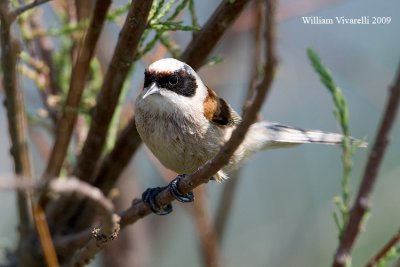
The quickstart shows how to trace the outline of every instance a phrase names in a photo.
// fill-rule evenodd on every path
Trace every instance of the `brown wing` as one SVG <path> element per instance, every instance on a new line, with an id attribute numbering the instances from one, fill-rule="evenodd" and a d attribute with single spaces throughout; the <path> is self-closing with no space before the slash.
<path id="1" fill-rule="evenodd" d="M 220 126 L 234 126 L 240 122 L 240 118 L 238 114 L 226 103 L 226 101 L 219 97 L 217 95 L 213 90 L 207 87 L 208 95 L 204 102 L 204 114 L 207 119 L 212 122 Z"/>

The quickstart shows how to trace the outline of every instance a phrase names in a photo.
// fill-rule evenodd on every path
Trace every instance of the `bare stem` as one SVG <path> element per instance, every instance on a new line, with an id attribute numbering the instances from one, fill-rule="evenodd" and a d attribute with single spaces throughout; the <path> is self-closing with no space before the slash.
<path id="1" fill-rule="evenodd" d="M 362 181 L 358 190 L 357 196 L 350 213 L 349 220 L 345 228 L 334 258 L 332 265 L 332 267 L 341 267 L 345 266 L 350 257 L 352 248 L 361 229 L 362 220 L 369 207 L 369 201 L 377 176 L 379 169 L 389 142 L 389 135 L 395 121 L 400 99 L 400 65 L 399 67 L 394 85 L 391 88 L 386 107 L 379 129 L 378 133 L 371 151 L 369 157 L 364 173 Z"/>
<path id="2" fill-rule="evenodd" d="M 216 212 L 214 225 L 216 234 L 217 234 L 219 243 L 222 244 L 223 239 L 227 223 L 229 222 L 229 217 L 231 213 L 232 209 L 234 205 L 233 201 L 234 201 L 236 191 L 238 187 L 239 181 L 240 181 L 238 175 L 240 171 L 236 171 L 232 176 L 231 174 L 229 181 L 225 182 Z"/>
<path id="3" fill-rule="evenodd" d="M 138 0 L 133 2 L 128 12 L 126 20 L 122 28 L 111 62 L 107 71 L 100 91 L 87 138 L 82 150 L 81 154 L 78 158 L 77 166 L 74 170 L 74 174 L 81 179 L 89 182 L 93 177 L 96 165 L 101 155 L 110 123 L 114 112 L 117 105 L 122 88 L 131 66 L 133 62 L 136 51 L 141 35 L 145 29 L 148 15 L 153 1 Z"/>
<path id="4" fill-rule="evenodd" d="M 262 65 L 261 59 L 262 60 L 261 52 L 262 46 L 262 34 L 265 11 L 265 1 L 261 0 L 256 0 L 252 8 L 255 14 L 254 18 L 255 24 L 253 35 L 254 39 L 253 55 L 251 63 L 252 71 L 248 88 L 250 89 L 246 92 L 246 101 L 243 106 L 243 110 L 248 106 L 255 92 L 255 85 L 261 69 Z M 215 229 L 218 236 L 218 240 L 221 244 L 227 223 L 232 209 L 236 191 L 239 183 L 239 177 L 240 169 L 234 173 L 229 181 L 225 183 L 222 192 L 216 214 L 215 223 Z"/>
<path id="5" fill-rule="evenodd" d="M 219 244 L 217 238 L 217 236 L 208 212 L 206 203 L 205 194 L 204 188 L 199 187 L 195 189 L 196 200 L 194 203 L 194 216 L 196 224 L 196 228 L 198 236 L 200 242 L 200 246 L 203 258 L 204 266 L 207 267 L 216 267 L 220 266 Z"/>
<path id="6" fill-rule="evenodd" d="M 61 170 L 75 123 L 76 123 L 78 108 L 85 85 L 86 77 L 89 69 L 89 65 L 91 60 L 106 17 L 107 12 L 111 4 L 112 0 L 106 0 L 102 1 L 97 1 L 88 31 L 78 52 L 78 56 L 72 70 L 70 85 L 63 113 L 57 125 L 55 142 L 45 171 L 43 175 L 44 178 L 49 179 L 58 176 Z"/>
<path id="7" fill-rule="evenodd" d="M 195 34 L 193 39 L 184 52 L 181 57 L 181 60 L 185 62 L 194 69 L 198 69 L 207 61 L 207 57 L 225 32 L 249 2 L 251 0 L 237 0 L 231 3 L 233 1 L 221 1 L 221 3 L 214 12 L 203 27 L 201 31 Z"/>
<path id="8" fill-rule="evenodd" d="M 400 241 L 400 229 L 385 245 L 381 248 L 377 254 L 372 257 L 364 267 L 372 267 L 376 265 L 381 259 L 385 257 L 390 250 Z"/>
<path id="9" fill-rule="evenodd" d="M 40 5 L 48 2 L 52 0 L 34 0 L 34 1 L 30 3 L 23 6 L 19 7 L 12 12 L 11 15 L 13 21 L 17 16 L 18 16 L 24 12 L 36 7 Z"/>
<path id="10" fill-rule="evenodd" d="M 22 92 L 17 85 L 17 79 L 16 70 L 17 58 L 19 51 L 19 42 L 12 38 L 11 29 L 12 20 L 9 9 L 8 1 L 0 1 L 0 17 L 1 25 L 0 29 L 1 49 L 1 62 L 3 74 L 3 83 L 6 95 L 6 99 L 4 103 L 7 110 L 8 125 L 11 142 L 11 147 L 10 152 L 14 162 L 15 174 L 31 178 L 31 168 L 30 159 L 27 142 L 26 130 L 27 126 Z M 29 232 L 32 222 L 30 207 L 30 198 L 28 190 L 17 190 L 17 201 L 19 220 L 19 231 L 20 237 L 19 250 L 21 262 L 24 262 L 24 255 L 21 249 L 26 236 Z"/>

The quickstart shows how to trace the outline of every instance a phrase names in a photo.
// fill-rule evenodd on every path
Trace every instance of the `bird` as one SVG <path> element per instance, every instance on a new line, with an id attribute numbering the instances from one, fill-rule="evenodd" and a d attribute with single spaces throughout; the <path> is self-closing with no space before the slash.
<path id="1" fill-rule="evenodd" d="M 240 115 L 222 98 L 204 83 L 200 77 L 189 65 L 174 58 L 165 58 L 154 62 L 144 71 L 144 88 L 136 98 L 134 116 L 137 130 L 143 142 L 160 162 L 167 168 L 179 174 L 168 186 L 172 195 L 181 202 L 191 202 L 194 198 L 193 193 L 183 194 L 179 193 L 179 182 L 186 175 L 194 173 L 197 169 L 215 156 L 223 145 L 228 141 L 233 131 L 241 121 Z M 342 143 L 344 138 L 342 134 L 324 132 L 316 130 L 306 130 L 274 122 L 260 121 L 251 125 L 242 143 L 237 149 L 226 166 L 215 174 L 212 179 L 218 182 L 228 179 L 227 173 L 239 167 L 253 154 L 261 150 L 295 146 L 300 144 L 309 143 L 328 144 L 333 145 Z M 172 206 L 164 207 L 158 207 L 154 198 L 163 188 L 158 187 L 148 189 L 143 193 L 142 198 L 155 214 L 164 215 L 172 212 Z M 367 146 L 363 141 L 352 138 L 351 140 L 361 147 Z"/>

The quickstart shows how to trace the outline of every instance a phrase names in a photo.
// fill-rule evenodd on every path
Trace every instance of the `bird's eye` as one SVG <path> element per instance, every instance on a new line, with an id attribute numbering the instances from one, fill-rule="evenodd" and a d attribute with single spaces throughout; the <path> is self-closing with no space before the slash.
<path id="1" fill-rule="evenodd" d="M 175 75 L 173 75 L 169 77 L 168 82 L 170 85 L 174 85 L 178 84 L 178 77 Z"/>

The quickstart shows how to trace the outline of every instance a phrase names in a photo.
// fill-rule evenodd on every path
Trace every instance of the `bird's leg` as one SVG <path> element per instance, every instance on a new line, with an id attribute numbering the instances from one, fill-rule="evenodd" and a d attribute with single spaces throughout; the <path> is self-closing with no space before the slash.
<path id="1" fill-rule="evenodd" d="M 173 180 L 169 183 L 167 187 L 163 187 L 149 188 L 142 194 L 142 200 L 149 206 L 153 213 L 160 215 L 166 215 L 172 212 L 173 209 L 171 203 L 161 208 L 157 203 L 155 199 L 158 194 L 166 188 L 168 188 L 171 195 L 175 197 L 178 201 L 186 203 L 194 201 L 194 195 L 192 191 L 186 194 L 182 194 L 179 189 L 179 181 L 187 175 L 179 175 Z"/>

